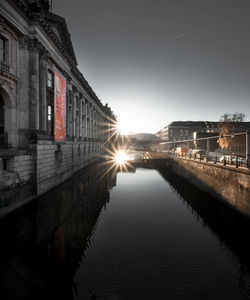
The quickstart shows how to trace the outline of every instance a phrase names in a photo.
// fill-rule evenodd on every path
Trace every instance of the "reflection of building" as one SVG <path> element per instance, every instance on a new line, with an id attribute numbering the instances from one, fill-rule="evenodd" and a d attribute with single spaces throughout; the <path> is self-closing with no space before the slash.
<path id="1" fill-rule="evenodd" d="M 110 179 L 110 173 L 107 172 L 109 166 L 93 164 L 85 168 L 87 172 L 79 172 L 69 180 L 25 206 L 4 218 L 0 219 L 0 232 L 5 248 L 1 247 L 0 252 L 2 258 L 0 272 L 1 280 L 1 292 L 8 298 L 13 298 L 13 282 L 18 282 L 15 286 L 15 299 L 39 299 L 50 298 L 51 294 L 57 295 L 57 299 L 73 299 L 72 286 L 75 273 L 79 267 L 79 263 L 82 259 L 85 251 L 90 243 L 90 237 L 95 228 L 96 223 L 101 212 L 109 200 L 109 192 L 116 180 L 116 174 L 112 174 L 112 183 Z"/>
<path id="2" fill-rule="evenodd" d="M 32 180 L 37 184 L 37 193 L 39 194 L 69 177 L 77 170 L 81 168 L 91 160 L 101 155 L 104 151 L 103 144 L 111 135 L 110 131 L 115 118 L 109 107 L 102 104 L 77 67 L 77 62 L 65 20 L 49 11 L 49 1 L 43 0 L 30 0 L 12 1 L 2 0 L 0 6 L 0 173 L 0 189 L 13 185 L 23 184 Z"/>

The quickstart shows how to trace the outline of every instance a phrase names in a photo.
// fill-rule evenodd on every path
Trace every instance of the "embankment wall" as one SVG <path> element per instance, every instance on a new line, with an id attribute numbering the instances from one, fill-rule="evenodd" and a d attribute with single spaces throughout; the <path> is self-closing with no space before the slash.
<path id="1" fill-rule="evenodd" d="M 167 165 L 171 170 L 206 192 L 230 205 L 245 215 L 250 217 L 250 170 L 241 168 L 235 168 L 235 166 L 224 166 L 216 164 L 208 163 L 173 157 L 167 159 Z"/>

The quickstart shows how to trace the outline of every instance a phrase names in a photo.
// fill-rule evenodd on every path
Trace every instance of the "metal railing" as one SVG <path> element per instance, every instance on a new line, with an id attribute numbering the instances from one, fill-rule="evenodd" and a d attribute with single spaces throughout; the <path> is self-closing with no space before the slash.
<path id="1" fill-rule="evenodd" d="M 166 153 L 170 156 L 186 159 L 203 162 L 208 162 L 216 164 L 223 166 L 235 166 L 236 168 L 241 167 L 247 168 L 248 164 L 246 158 L 234 155 L 221 155 L 219 154 L 216 156 L 211 157 L 211 156 L 204 154 L 190 154 L 184 153 L 186 154 L 181 154 L 175 153 L 170 151 Z"/>
<path id="2" fill-rule="evenodd" d="M 162 143 L 159 145 L 165 145 L 172 150 L 162 151 L 171 156 L 175 156 L 187 159 L 197 160 L 201 161 L 212 162 L 216 164 L 235 166 L 236 168 L 241 167 L 249 167 L 249 163 L 248 159 L 249 155 L 249 147 L 247 142 L 249 134 L 247 130 L 246 132 L 240 132 L 228 134 L 212 136 L 192 139 L 171 141 Z M 215 139 L 217 140 L 225 138 L 231 138 L 233 141 L 237 136 L 237 138 L 241 136 L 246 136 L 245 140 L 241 141 L 241 148 L 243 149 L 243 143 L 245 148 L 244 150 L 234 152 L 230 147 L 224 151 L 221 147 L 221 152 L 216 153 L 209 150 L 210 146 L 205 149 L 201 149 L 189 148 L 190 144 L 195 142 Z M 179 153 L 177 149 L 179 145 L 185 149 L 186 153 L 183 153 L 181 149 Z"/>
<path id="3" fill-rule="evenodd" d="M 0 61 L 0 69 L 5 72 L 6 72 L 10 73 L 9 72 L 10 67 L 9 66 L 6 62 Z"/>

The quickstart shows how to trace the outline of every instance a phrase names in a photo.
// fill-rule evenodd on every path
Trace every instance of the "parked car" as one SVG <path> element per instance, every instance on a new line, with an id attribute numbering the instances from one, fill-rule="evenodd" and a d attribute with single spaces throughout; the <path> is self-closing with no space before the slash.
<path id="1" fill-rule="evenodd" d="M 205 155 L 206 153 L 206 151 L 202 149 L 193 149 L 192 152 L 192 154 L 200 154 Z"/>
<path id="2" fill-rule="evenodd" d="M 235 165 L 237 160 L 238 160 L 238 164 L 240 164 L 238 165 L 246 163 L 246 159 L 242 157 L 232 156 L 228 155 L 224 155 L 222 156 L 221 156 L 219 160 L 221 161 L 219 162 L 224 162 L 224 158 L 226 161 L 226 163 L 230 164 Z"/>
<path id="3" fill-rule="evenodd" d="M 228 164 L 231 160 L 231 156 L 229 155 L 224 155 L 220 157 L 219 160 L 220 162 L 224 162 L 225 159 Z"/>
<path id="4" fill-rule="evenodd" d="M 246 159 L 242 157 L 232 156 L 231 164 L 232 162 L 232 164 L 236 164 L 237 159 L 238 161 L 238 163 L 239 165 L 244 164 L 246 163 Z"/>
<path id="5" fill-rule="evenodd" d="M 206 155 L 206 151 L 201 149 L 193 149 L 192 154 L 194 158 L 201 159 Z"/>

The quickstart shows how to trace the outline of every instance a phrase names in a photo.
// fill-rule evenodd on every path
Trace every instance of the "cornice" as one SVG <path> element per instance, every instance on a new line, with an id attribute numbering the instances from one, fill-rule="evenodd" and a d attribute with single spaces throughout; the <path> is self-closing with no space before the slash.
<path id="1" fill-rule="evenodd" d="M 17 2 L 20 9 L 28 16 L 29 20 L 32 19 L 39 24 L 43 28 L 55 45 L 66 59 L 70 65 L 72 74 L 73 74 L 83 87 L 89 94 L 95 102 L 101 109 L 105 113 L 113 118 L 113 115 L 110 109 L 108 110 L 101 102 L 82 74 L 77 67 L 75 60 L 68 52 L 64 47 L 54 32 L 49 23 L 45 21 L 46 16 L 43 17 L 42 12 L 38 12 L 34 11 L 27 0 L 18 0 Z M 31 39 L 26 36 L 20 40 L 20 48 L 27 48 L 33 51 L 38 51 L 39 55 L 44 58 L 49 58 L 50 55 L 42 44 L 38 40 L 37 38 Z M 63 70 L 56 64 L 59 71 L 66 77 L 69 82 L 73 79 L 68 73 Z"/>
<path id="2" fill-rule="evenodd" d="M 46 32 L 50 38 L 68 61 L 69 62 L 71 66 L 75 66 L 75 64 L 74 60 L 63 46 L 58 38 L 51 27 L 44 19 L 41 14 L 35 13 L 33 13 L 32 16 L 35 21 L 41 25 L 41 26 Z"/>
<path id="3" fill-rule="evenodd" d="M 0 78 L 2 77 L 9 81 L 16 82 L 14 83 L 18 82 L 19 78 L 12 74 L 1 69 L 0 70 Z"/>

